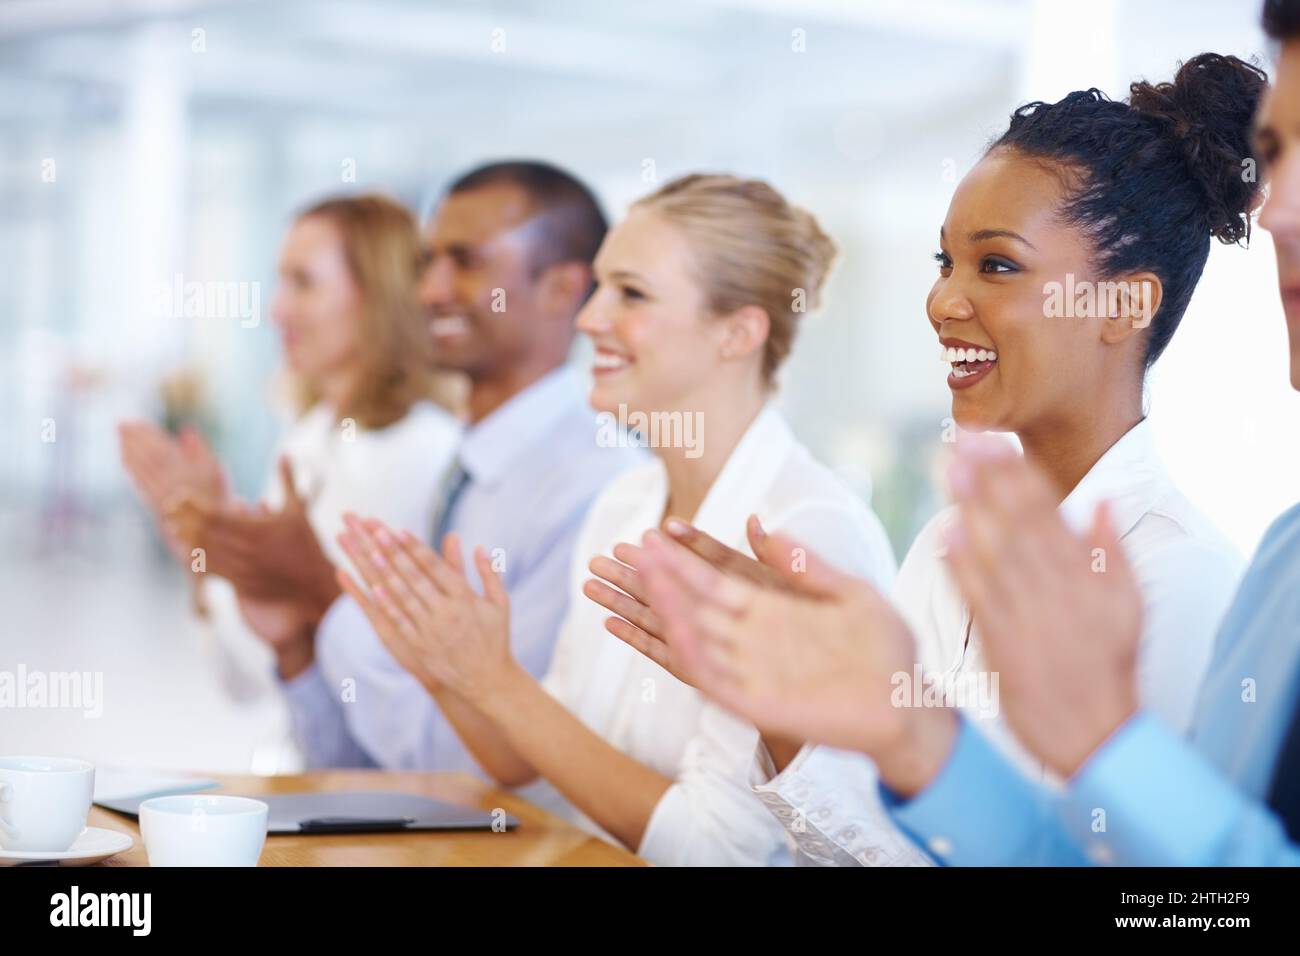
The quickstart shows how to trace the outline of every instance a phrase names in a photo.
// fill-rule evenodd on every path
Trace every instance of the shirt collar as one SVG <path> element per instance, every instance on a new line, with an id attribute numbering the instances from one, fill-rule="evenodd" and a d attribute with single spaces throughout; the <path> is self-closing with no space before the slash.
<path id="1" fill-rule="evenodd" d="M 1077 532 L 1082 532 L 1091 526 L 1096 507 L 1104 500 L 1110 501 L 1115 530 L 1121 537 L 1129 532 L 1154 505 L 1159 496 L 1168 488 L 1170 480 L 1156 449 L 1152 430 L 1148 420 L 1143 419 L 1110 447 L 1062 502 L 1060 511 L 1067 524 Z"/>
<path id="2" fill-rule="evenodd" d="M 773 402 L 769 401 L 745 431 L 710 488 L 696 515 L 696 523 L 701 527 L 716 528 L 723 534 L 734 525 L 743 528 L 748 515 L 756 509 L 756 503 L 772 483 L 796 441 L 791 429 Z"/>
<path id="3" fill-rule="evenodd" d="M 537 442 L 543 440 L 564 417 L 586 407 L 586 399 L 576 371 L 566 363 L 545 375 L 509 399 L 481 421 L 467 429 L 458 452 L 459 463 L 475 482 L 490 484 L 507 472 L 515 462 L 528 456 Z"/>
<path id="4" fill-rule="evenodd" d="M 1091 526 L 1096 508 L 1103 500 L 1109 501 L 1114 529 L 1119 537 L 1127 535 L 1144 515 L 1153 508 L 1160 495 L 1170 486 L 1171 481 L 1157 452 L 1151 427 L 1147 419 L 1143 419 L 1110 447 L 1085 475 L 1059 506 L 1059 511 L 1068 526 L 1077 534 L 1085 533 Z M 935 545 L 935 555 L 941 559 L 947 556 L 947 547 L 940 535 Z M 946 527 L 957 520 L 957 509 L 953 508 L 944 521 Z"/>

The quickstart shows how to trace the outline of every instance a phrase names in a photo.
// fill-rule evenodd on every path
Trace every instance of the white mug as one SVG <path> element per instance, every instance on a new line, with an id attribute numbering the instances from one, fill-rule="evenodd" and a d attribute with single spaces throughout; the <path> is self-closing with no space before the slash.
<path id="1" fill-rule="evenodd" d="M 62 852 L 68 850 L 85 829 L 94 791 L 94 766 L 87 761 L 57 757 L 24 756 L 0 756 L 0 849 L 9 851 Z"/>
<path id="2" fill-rule="evenodd" d="M 268 824 L 268 806 L 263 802 L 243 797 L 206 794 L 190 794 L 158 797 L 143 801 L 139 807 L 140 830 L 151 866 L 212 866 L 249 867 L 256 866 L 266 837 Z"/>

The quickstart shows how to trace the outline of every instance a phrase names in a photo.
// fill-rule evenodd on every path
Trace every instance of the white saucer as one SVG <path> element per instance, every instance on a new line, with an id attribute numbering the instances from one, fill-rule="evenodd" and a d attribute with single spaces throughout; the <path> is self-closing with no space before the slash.
<path id="1" fill-rule="evenodd" d="M 13 851 L 0 849 L 0 867 L 39 863 L 67 866 L 77 866 L 93 864 L 130 849 L 134 844 L 132 837 L 119 831 L 95 827 L 87 827 L 68 850 L 60 852 L 38 851 Z"/>

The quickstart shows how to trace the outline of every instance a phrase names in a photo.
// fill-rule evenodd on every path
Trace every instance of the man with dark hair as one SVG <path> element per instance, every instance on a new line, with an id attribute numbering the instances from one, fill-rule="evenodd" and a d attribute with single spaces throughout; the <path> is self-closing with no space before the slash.
<path id="1" fill-rule="evenodd" d="M 568 173 L 542 162 L 512 161 L 483 166 L 456 179 L 434 208 L 426 227 L 425 267 L 417 295 L 427 314 L 438 366 L 464 373 L 469 383 L 468 424 L 454 464 L 437 490 L 437 526 L 429 532 L 436 547 L 448 531 L 458 532 L 467 548 L 486 547 L 504 580 L 512 602 L 511 637 L 515 656 L 536 677 L 544 672 L 567 609 L 571 550 L 588 506 L 607 481 L 641 457 L 635 449 L 599 447 L 594 417 L 577 373 L 566 363 L 575 332 L 574 320 L 593 285 L 591 264 L 606 232 L 606 221 L 590 190 Z M 249 623 L 272 648 L 299 742 L 310 766 L 380 766 L 392 769 L 478 770 L 475 763 L 424 688 L 389 655 L 356 605 L 339 591 L 319 552 L 292 546 L 295 536 L 264 522 L 248 529 L 257 535 L 267 578 L 282 578 L 290 567 L 309 588 L 286 587 L 281 605 Z"/>

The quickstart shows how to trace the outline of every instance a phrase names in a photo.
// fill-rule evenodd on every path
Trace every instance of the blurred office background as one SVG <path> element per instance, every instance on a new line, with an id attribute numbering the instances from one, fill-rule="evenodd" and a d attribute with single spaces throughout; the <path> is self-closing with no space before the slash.
<path id="1" fill-rule="evenodd" d="M 104 671 L 104 717 L 45 711 L 0 711 L 0 751 L 60 751 L 123 764 L 269 772 L 287 766 L 265 731 L 273 701 L 233 702 L 221 691 L 188 608 L 180 573 L 164 557 L 119 468 L 113 423 L 124 416 L 201 420 L 246 495 L 261 488 L 280 424 L 264 387 L 279 352 L 269 313 L 278 243 L 294 208 L 330 192 L 382 189 L 424 211 L 450 176 L 488 158 L 548 158 L 585 176 L 616 217 L 627 202 L 682 171 L 725 170 L 766 178 L 818 215 L 843 252 L 822 313 L 809 319 L 785 376 L 781 397 L 801 437 L 875 503 L 901 556 L 920 524 L 937 509 L 949 390 L 922 304 L 935 272 L 931 257 L 951 190 L 1017 104 L 1095 85 L 1120 98 L 1130 78 L 1170 78 L 1177 60 L 1208 49 L 1269 60 L 1252 0 L 282 0 L 0 0 L 0 402 L 7 411 L 0 437 L 0 667 Z M 1268 236 L 1257 231 L 1249 250 L 1216 247 L 1182 329 L 1151 379 L 1151 414 L 1165 458 L 1186 489 L 1248 553 L 1272 517 L 1298 497 L 1300 403 L 1286 386 L 1285 334 Z M 258 294 L 258 316 L 185 319 L 157 306 L 156 295 L 180 282 L 241 283 Z"/>

